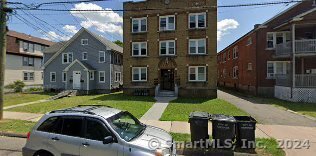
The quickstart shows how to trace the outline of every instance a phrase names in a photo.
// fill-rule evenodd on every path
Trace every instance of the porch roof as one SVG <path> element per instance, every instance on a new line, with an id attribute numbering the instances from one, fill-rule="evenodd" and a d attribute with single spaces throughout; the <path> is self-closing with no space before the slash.
<path id="1" fill-rule="evenodd" d="M 69 71 L 70 68 L 77 63 L 84 68 L 85 71 L 95 71 L 95 69 L 90 65 L 84 62 L 82 62 L 76 59 L 75 61 L 74 61 L 68 66 L 63 70 L 65 71 Z"/>

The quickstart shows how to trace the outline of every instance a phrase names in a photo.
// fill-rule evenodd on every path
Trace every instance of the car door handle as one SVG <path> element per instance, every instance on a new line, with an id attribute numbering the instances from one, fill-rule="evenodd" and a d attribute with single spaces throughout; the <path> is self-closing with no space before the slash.
<path id="1" fill-rule="evenodd" d="M 88 147 L 90 144 L 86 142 L 87 143 L 83 143 L 81 144 L 85 147 Z"/>
<path id="2" fill-rule="evenodd" d="M 53 141 L 57 141 L 61 140 L 57 137 L 51 138 Z"/>

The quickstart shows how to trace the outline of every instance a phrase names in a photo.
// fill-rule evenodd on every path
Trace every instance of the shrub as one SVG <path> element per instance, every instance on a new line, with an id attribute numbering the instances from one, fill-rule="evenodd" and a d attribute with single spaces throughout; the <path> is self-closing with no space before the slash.
<path id="1" fill-rule="evenodd" d="M 25 87 L 25 83 L 22 81 L 18 80 L 6 86 L 5 88 L 10 89 L 12 89 L 16 92 L 22 92 L 24 87 Z"/>

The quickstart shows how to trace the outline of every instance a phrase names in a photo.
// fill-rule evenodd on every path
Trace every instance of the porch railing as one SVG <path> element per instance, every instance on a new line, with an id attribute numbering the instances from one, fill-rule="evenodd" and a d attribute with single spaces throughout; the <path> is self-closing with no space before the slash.
<path id="1" fill-rule="evenodd" d="M 276 47 L 276 56 L 290 56 L 288 55 L 292 54 L 292 42 L 290 41 L 285 43 L 279 44 L 277 44 Z"/>
<path id="2" fill-rule="evenodd" d="M 316 74 L 296 74 L 295 77 L 295 81 L 296 87 L 316 87 Z"/>
<path id="3" fill-rule="evenodd" d="M 305 39 L 303 40 L 297 40 L 295 41 L 296 47 L 295 49 L 297 54 L 304 53 L 316 53 L 316 39 Z"/>

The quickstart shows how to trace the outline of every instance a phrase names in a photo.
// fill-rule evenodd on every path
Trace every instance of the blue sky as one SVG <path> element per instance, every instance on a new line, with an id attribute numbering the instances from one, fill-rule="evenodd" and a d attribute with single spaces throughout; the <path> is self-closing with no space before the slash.
<path id="1" fill-rule="evenodd" d="M 10 29 L 39 37 L 46 38 L 57 41 L 68 39 L 71 36 L 82 26 L 89 28 L 89 29 L 98 33 L 111 40 L 122 40 L 122 12 L 94 13 L 85 13 L 84 15 L 76 13 L 66 12 L 38 11 L 25 11 L 27 12 L 17 11 L 17 15 L 11 16 L 8 23 Z M 264 22 L 270 18 L 291 6 L 292 5 L 276 5 L 272 6 L 260 6 L 236 8 L 218 8 L 218 35 L 218 52 L 227 46 L 252 29 L 255 24 L 259 24 Z M 73 4 L 62 5 L 46 6 L 42 8 L 67 9 L 87 9 L 91 8 L 98 9 L 102 8 L 105 9 L 122 9 L 122 2 L 127 0 L 111 0 L 104 2 L 95 2 L 91 4 L 83 4 L 71 5 Z M 249 3 L 276 1 L 274 0 L 218 0 L 218 5 L 225 5 Z M 36 25 L 31 27 L 18 20 L 16 16 L 21 16 Z M 9 0 L 9 2 L 23 2 L 27 4 L 38 3 L 40 0 Z M 64 1 L 66 0 L 41 0 L 40 2 Z M 31 15 L 26 15 L 30 13 L 37 17 L 45 21 L 46 23 L 38 20 Z"/>

